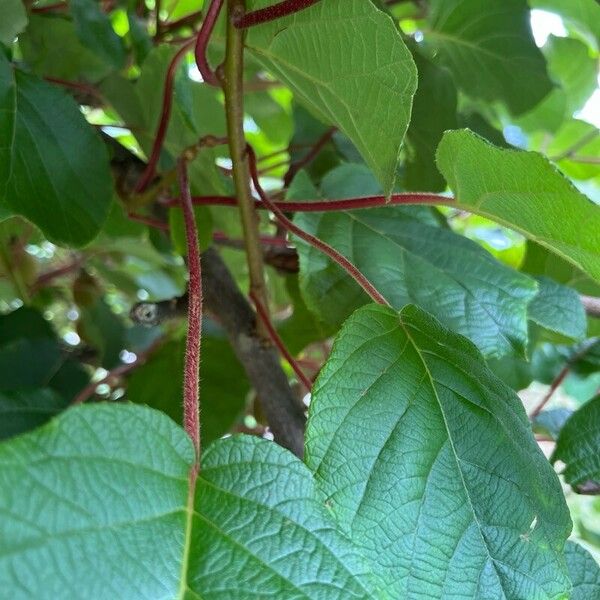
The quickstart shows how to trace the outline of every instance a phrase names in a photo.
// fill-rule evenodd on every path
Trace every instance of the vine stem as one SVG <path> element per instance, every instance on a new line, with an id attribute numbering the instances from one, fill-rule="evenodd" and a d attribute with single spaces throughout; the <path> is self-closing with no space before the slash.
<path id="1" fill-rule="evenodd" d="M 262 188 L 259 180 L 256 162 L 256 156 L 251 146 L 247 144 L 247 151 L 250 174 L 255 188 L 262 201 L 273 213 L 278 221 L 285 229 L 311 245 L 322 252 L 346 271 L 363 289 L 371 298 L 375 302 L 382 305 L 389 306 L 389 304 L 385 298 L 359 269 L 345 257 L 331 246 L 322 240 L 306 232 L 297 226 L 289 219 L 286 216 L 280 207 L 270 200 L 268 196 Z"/>
<path id="2" fill-rule="evenodd" d="M 131 363 L 122 364 L 112 369 L 105 377 L 98 381 L 90 383 L 81 390 L 73 400 L 72 404 L 77 405 L 83 403 L 94 394 L 98 386 L 109 382 L 116 377 L 120 377 L 134 370 L 145 363 L 148 358 L 164 343 L 164 338 L 158 338 L 145 350 L 137 354 L 136 360 Z"/>
<path id="3" fill-rule="evenodd" d="M 242 29 L 268 22 L 303 10 L 319 2 L 321 0 L 282 0 L 276 4 L 244 14 L 242 14 L 234 19 L 235 27 Z"/>
<path id="4" fill-rule="evenodd" d="M 552 397 L 555 392 L 562 383 L 575 363 L 586 355 L 598 342 L 600 338 L 591 338 L 577 353 L 570 358 L 552 382 L 548 391 L 535 408 L 530 412 L 529 417 L 531 420 L 537 417 Z"/>
<path id="5" fill-rule="evenodd" d="M 384 195 L 350 198 L 351 199 L 329 200 L 270 202 L 281 210 L 293 212 L 329 212 L 344 211 L 398 205 L 444 205 L 453 206 L 455 202 L 453 197 L 434 194 L 417 192 L 413 193 L 394 193 L 388 200 Z M 194 205 L 223 206 L 236 206 L 237 202 L 235 197 L 223 196 L 195 196 L 191 198 Z M 259 209 L 270 210 L 269 206 L 261 201 L 255 201 L 255 208 Z M 165 206 L 176 206 L 178 202 L 176 198 L 164 201 Z"/>
<path id="6" fill-rule="evenodd" d="M 186 162 L 185 158 L 179 158 L 177 166 L 180 191 L 180 201 L 183 213 L 186 234 L 189 277 L 188 290 L 188 324 L 186 342 L 183 395 L 183 413 L 184 428 L 192 440 L 196 453 L 196 470 L 199 470 L 201 451 L 199 392 L 199 377 L 201 342 L 202 314 L 202 282 L 198 235 L 193 207 L 191 200 Z"/>
<path id="7" fill-rule="evenodd" d="M 227 33 L 225 63 L 222 73 L 229 146 L 238 205 L 244 236 L 245 248 L 249 274 L 251 294 L 259 300 L 268 312 L 268 300 L 264 276 L 263 253 L 260 241 L 259 222 L 249 183 L 250 176 L 243 123 L 244 116 L 243 97 L 243 32 L 235 28 L 233 21 L 234 15 L 242 14 L 245 9 L 245 0 L 228 0 L 227 9 Z M 262 320 L 257 320 L 257 333 L 263 340 L 270 340 L 268 332 Z"/>
<path id="8" fill-rule="evenodd" d="M 266 310 L 258 298 L 251 292 L 250 296 L 255 306 L 258 316 L 263 322 L 274 344 L 293 370 L 300 381 L 301 381 L 309 392 L 312 387 L 312 383 L 302 370 L 297 362 L 289 351 L 272 323 Z"/>
<path id="9" fill-rule="evenodd" d="M 140 193 L 144 191 L 154 176 L 162 147 L 168 128 L 172 107 L 174 80 L 175 74 L 181 60 L 194 44 L 195 40 L 193 38 L 185 43 L 177 52 L 173 57 L 169 65 L 165 79 L 161 113 L 157 130 L 147 165 L 138 182 L 135 192 Z"/>
<path id="10" fill-rule="evenodd" d="M 284 177 L 284 187 L 288 187 L 295 175 L 303 168 L 312 162 L 326 145 L 332 138 L 337 129 L 336 127 L 330 127 L 317 141 L 303 158 L 291 164 L 287 172 Z"/>
<path id="11" fill-rule="evenodd" d="M 223 0 L 212 0 L 196 39 L 195 50 L 195 58 L 198 69 L 204 81 L 210 85 L 216 86 L 220 86 L 220 82 L 214 71 L 209 65 L 207 57 L 207 51 L 208 43 L 221 10 L 223 4 Z"/>

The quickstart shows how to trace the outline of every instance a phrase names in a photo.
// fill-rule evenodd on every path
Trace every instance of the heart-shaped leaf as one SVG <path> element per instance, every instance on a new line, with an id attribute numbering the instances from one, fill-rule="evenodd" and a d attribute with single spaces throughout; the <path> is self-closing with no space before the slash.
<path id="1" fill-rule="evenodd" d="M 473 598 L 484 589 L 489 597 L 560 599 L 569 588 L 561 550 L 571 525 L 556 476 L 537 447 L 517 398 L 486 369 L 479 353 L 467 340 L 445 330 L 425 312 L 411 306 L 400 312 L 372 305 L 359 310 L 345 325 L 314 391 L 307 437 L 307 466 L 277 444 L 243 435 L 218 441 L 206 451 L 194 490 L 189 487 L 194 451 L 185 433 L 163 414 L 141 406 L 100 404 L 71 409 L 40 429 L 0 444 L 0 540 L 0 582 L 11 598 L 57 599 L 78 597 L 143 599 L 166 598 L 301 598 L 335 600 L 400 597 L 417 600 L 442 597 Z"/>

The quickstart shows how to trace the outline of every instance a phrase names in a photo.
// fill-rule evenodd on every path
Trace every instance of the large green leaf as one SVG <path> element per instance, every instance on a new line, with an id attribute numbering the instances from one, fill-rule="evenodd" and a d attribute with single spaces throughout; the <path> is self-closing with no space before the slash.
<path id="1" fill-rule="evenodd" d="M 370 0 L 327 0 L 293 15 L 251 29 L 246 40 L 247 47 L 269 70 L 293 89 L 295 96 L 326 123 L 335 125 L 352 140 L 381 183 L 385 193 L 389 193 L 393 186 L 400 148 L 410 119 L 412 99 L 416 88 L 417 79 L 415 66 L 396 26 L 388 15 L 378 10 Z M 255 0 L 250 4 L 253 9 L 272 4 L 272 0 Z"/>
<path id="2" fill-rule="evenodd" d="M 570 261 L 596 279 L 600 281 L 600 208 L 586 198 L 541 155 L 536 153 L 496 148 L 468 130 L 448 131 L 437 149 L 437 164 L 455 195 L 457 205 L 461 208 L 485 216 L 517 231 Z"/>
<path id="3" fill-rule="evenodd" d="M 476 348 L 464 338 L 441 328 L 437 322 L 415 306 L 407 307 L 399 313 L 373 304 L 359 310 L 346 322 L 314 387 L 307 431 L 306 459 L 342 530 L 362 545 L 375 573 L 385 581 L 384 598 L 565 598 L 569 583 L 562 555 L 563 545 L 571 525 L 558 480 L 534 440 L 525 412 L 517 396 L 486 369 Z"/>
<path id="4" fill-rule="evenodd" d="M 129 404 L 84 406 L 67 411 L 46 426 L 0 445 L 0 535 L 4 545 L 0 560 L 1 589 L 12 598 L 60 599 L 77 597 L 142 599 L 159 598 L 300 598 L 326 600 L 405 598 L 419 600 L 447 595 L 465 600 L 484 590 L 488 597 L 562 599 L 569 586 L 561 550 L 570 525 L 556 477 L 533 441 L 523 410 L 516 398 L 486 370 L 479 354 L 469 342 L 440 328 L 430 316 L 412 307 L 400 313 L 371 305 L 353 316 L 336 342 L 331 360 L 316 385 L 307 438 L 308 468 L 287 451 L 266 440 L 242 436 L 217 441 L 203 454 L 203 467 L 192 492 L 187 477 L 195 454 L 188 438 L 168 417 L 150 409 Z M 352 437 L 333 436 L 336 426 Z"/>
<path id="5" fill-rule="evenodd" d="M 270 442 L 244 436 L 220 441 L 205 453 L 195 493 L 189 493 L 189 471 L 194 455 L 192 445 L 182 430 L 161 413 L 132 405 L 111 406 L 106 404 L 72 409 L 45 427 L 0 446 L 0 535 L 3 542 L 0 563 L 1 590 L 14 600 L 30 598 L 54 600 L 77 598 L 144 600 L 163 598 L 301 598 L 342 600 L 370 598 L 366 564 L 357 557 L 356 548 L 338 531 L 306 467 L 291 454 Z"/>
<path id="6" fill-rule="evenodd" d="M 52 242 L 80 247 L 94 238 L 107 217 L 112 200 L 113 186 L 106 148 L 94 131 L 86 122 L 77 105 L 65 92 L 35 77 L 14 69 L 0 52 L 0 111 L 3 115 L 2 132 L 12 132 L 0 148 L 0 162 L 4 163 L 0 171 L 0 203 L 35 223 Z"/>
<path id="7" fill-rule="evenodd" d="M 565 465 L 564 478 L 578 493 L 600 494 L 600 397 L 599 395 L 574 413 L 567 421 L 561 430 L 555 450 L 552 456 L 553 461 L 562 461 Z"/>
<path id="8" fill-rule="evenodd" d="M 3 0 L 2 5 L 2 19 L 0 22 L 0 43 L 7 45 L 11 44 L 19 33 L 26 27 L 28 20 L 26 11 L 22 0 Z"/>
<path id="9" fill-rule="evenodd" d="M 581 546 L 571 541 L 567 541 L 565 548 L 566 561 L 573 587 L 570 600 L 591 600 L 595 598 L 600 598 L 600 568 L 590 553 Z"/>
<path id="10" fill-rule="evenodd" d="M 552 83 L 548 77 L 544 58 L 533 39 L 529 24 L 529 12 L 526 0 L 432 0 L 428 18 L 432 29 L 425 32 L 425 42 L 436 54 L 437 59 L 451 70 L 459 86 L 470 96 L 488 101 L 503 100 L 513 114 L 520 114 L 532 108 L 552 90 Z"/>
<path id="11" fill-rule="evenodd" d="M 414 303 L 431 312 L 447 326 L 471 338 L 487 356 L 498 356 L 512 352 L 523 353 L 527 339 L 527 305 L 536 294 L 536 284 L 532 279 L 501 264 L 476 243 L 437 225 L 426 208 L 383 207 L 358 211 L 298 214 L 294 220 L 300 227 L 324 240 L 353 262 L 394 307 L 399 308 L 409 303 Z M 369 298 L 349 275 L 319 251 L 304 243 L 298 242 L 301 271 L 301 288 L 308 307 L 324 321 L 338 326 L 357 308 L 367 303 Z M 323 182 L 322 189 L 325 196 L 340 198 L 374 192 L 367 185 L 368 171 L 358 166 L 347 165 L 331 172 Z"/>

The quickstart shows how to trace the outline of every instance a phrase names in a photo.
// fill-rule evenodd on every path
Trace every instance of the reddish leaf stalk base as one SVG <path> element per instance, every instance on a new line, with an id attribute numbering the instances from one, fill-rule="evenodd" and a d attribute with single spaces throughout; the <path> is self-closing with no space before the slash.
<path id="1" fill-rule="evenodd" d="M 365 276 L 360 271 L 357 267 L 327 243 L 297 227 L 292 221 L 287 218 L 279 206 L 270 200 L 260 184 L 254 150 L 248 144 L 247 148 L 249 168 L 251 177 L 257 192 L 263 202 L 273 213 L 282 226 L 287 230 L 308 243 L 322 252 L 344 269 L 363 289 L 371 298 L 374 302 L 386 306 L 390 306 L 385 298 Z"/>
<path id="2" fill-rule="evenodd" d="M 183 401 L 183 416 L 184 428 L 192 440 L 195 448 L 197 461 L 196 468 L 199 469 L 201 446 L 199 408 L 199 378 L 202 314 L 202 289 L 200 256 L 198 242 L 198 235 L 190 193 L 186 162 L 182 157 L 178 162 L 178 176 L 180 191 L 180 201 L 184 219 L 186 235 L 189 278 L 188 290 L 189 294 L 188 307 L 188 326 L 185 355 Z"/>
<path id="3" fill-rule="evenodd" d="M 223 4 L 223 0 L 212 0 L 204 20 L 196 38 L 195 51 L 195 60 L 200 73 L 204 81 L 210 85 L 219 86 L 220 82 L 214 70 L 210 67 L 207 57 L 207 47 L 215 25 Z"/>
<path id="4" fill-rule="evenodd" d="M 312 383 L 309 378 L 305 375 L 296 361 L 285 345 L 271 321 L 265 308 L 253 292 L 250 292 L 250 296 L 256 308 L 259 317 L 265 326 L 271 339 L 282 355 L 294 371 L 300 382 L 301 381 L 309 392 L 312 387 Z"/>
<path id="5" fill-rule="evenodd" d="M 434 194 L 416 192 L 414 193 L 403 193 L 393 194 L 389 199 L 384 196 L 370 196 L 336 200 L 294 201 L 276 202 L 270 201 L 270 204 L 282 210 L 292 212 L 328 212 L 345 211 L 399 205 L 453 205 L 455 201 L 452 197 Z M 221 206 L 237 206 L 236 197 L 222 196 L 195 196 L 191 198 L 194 205 Z M 270 206 L 262 201 L 257 201 L 255 205 L 257 209 L 270 210 Z M 175 206 L 179 203 L 177 199 L 170 199 L 163 203 L 167 206 Z"/>
<path id="6" fill-rule="evenodd" d="M 271 6 L 247 13 L 239 18 L 234 20 L 234 24 L 236 28 L 246 28 L 268 22 L 303 10 L 319 2 L 321 0 L 284 0 Z"/>

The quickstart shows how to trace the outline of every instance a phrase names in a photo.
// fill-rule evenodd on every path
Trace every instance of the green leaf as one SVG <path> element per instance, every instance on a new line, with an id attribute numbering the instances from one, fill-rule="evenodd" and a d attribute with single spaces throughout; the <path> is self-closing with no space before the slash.
<path id="1" fill-rule="evenodd" d="M 408 189 L 423 191 L 444 191 L 447 184 L 435 165 L 435 152 L 445 130 L 457 128 L 457 91 L 452 78 L 447 69 L 438 66 L 424 57 L 418 52 L 413 52 L 413 57 L 418 69 L 418 88 L 414 98 L 412 116 L 407 135 L 407 150 L 408 158 L 405 165 L 405 184 Z"/>
<path id="2" fill-rule="evenodd" d="M 535 417 L 532 424 L 534 432 L 541 433 L 551 436 L 553 439 L 557 440 L 561 430 L 568 419 L 573 414 L 572 410 L 565 408 L 556 408 L 554 409 L 544 410 Z"/>
<path id="3" fill-rule="evenodd" d="M 571 288 L 561 285 L 546 277 L 537 277 L 539 291 L 528 307 L 528 317 L 539 325 L 573 340 L 581 340 L 585 337 L 587 328 L 586 314 L 578 293 Z"/>
<path id="4" fill-rule="evenodd" d="M 568 540 L 565 546 L 565 555 L 569 573 L 573 586 L 570 600 L 590 600 L 594 598 L 600 598 L 600 568 L 590 553 L 581 546 Z"/>
<path id="5" fill-rule="evenodd" d="M 45 386 L 59 367 L 61 362 L 60 349 L 56 338 L 49 325 L 36 310 L 26 307 L 22 307 L 6 315 L 0 315 L 0 390 L 5 391 L 26 388 L 35 388 Z"/>
<path id="6" fill-rule="evenodd" d="M 203 445 L 207 444 L 228 432 L 242 413 L 249 388 L 248 380 L 240 364 L 227 341 L 205 333 L 202 338 L 200 396 L 202 404 L 202 416 L 201 420 Z M 145 404 L 162 411 L 178 423 L 182 424 L 182 407 L 183 373 L 185 345 L 183 340 L 168 342 L 153 354 L 144 365 L 136 369 L 128 381 L 126 391 L 126 399 L 139 404 Z"/>
<path id="7" fill-rule="evenodd" d="M 45 76 L 74 81 L 81 79 L 92 82 L 98 81 L 105 77 L 112 71 L 113 67 L 82 44 L 76 34 L 73 22 L 60 15 L 40 15 L 30 14 L 28 27 L 19 37 L 19 47 L 27 64 L 36 75 Z"/>
<path id="8" fill-rule="evenodd" d="M 536 444 L 519 398 L 487 370 L 478 351 L 465 339 L 444 329 L 430 316 L 412 305 L 399 312 L 372 304 L 359 310 L 346 322 L 313 389 L 306 439 L 306 459 L 342 530 L 360 543 L 376 574 L 383 579 L 382 598 L 490 598 L 565 598 L 569 587 L 562 551 L 571 524 L 558 479 Z"/>
<path id="9" fill-rule="evenodd" d="M 529 11 L 526 0 L 434 0 L 430 4 L 428 19 L 432 30 L 424 32 L 425 42 L 436 55 L 437 60 L 451 70 L 459 86 L 472 97 L 488 101 L 502 100 L 514 115 L 523 113 L 538 104 L 552 89 L 552 83 L 548 77 L 544 58 L 533 39 L 529 24 Z"/>
<path id="10" fill-rule="evenodd" d="M 325 505 L 325 498 L 317 492 L 310 473 L 297 458 L 269 441 L 243 436 L 218 442 L 204 454 L 202 470 L 194 493 L 190 494 L 188 474 L 194 458 L 193 448 L 185 433 L 163 414 L 142 407 L 102 404 L 69 410 L 45 427 L 0 445 L 0 529 L 4 546 L 0 559 L 0 579 L 11 598 L 57 599 L 78 597 L 144 599 L 155 598 L 256 598 L 261 597 L 345 600 L 369 598 L 365 564 L 347 539 L 335 529 L 335 523 Z"/>
<path id="11" fill-rule="evenodd" d="M 19 33 L 23 31 L 27 25 L 28 21 L 26 10 L 21 0 L 3 0 L 2 5 L 2 19 L 0 22 L 0 43 L 7 46 L 11 44 Z"/>
<path id="12" fill-rule="evenodd" d="M 513 229 L 563 257 L 600 281 L 600 208 L 587 199 L 542 156 L 536 153 L 496 148 L 468 130 L 446 132 L 438 148 L 437 155 L 438 166 L 455 195 L 458 207 L 482 215 Z"/>
<path id="13" fill-rule="evenodd" d="M 293 15 L 250 29 L 246 41 L 247 47 L 273 74 L 291 87 L 296 97 L 326 123 L 335 125 L 352 140 L 380 182 L 387 195 L 393 187 L 400 149 L 410 118 L 411 106 L 417 80 L 415 66 L 396 26 L 390 17 L 377 9 L 369 0 L 329 0 L 317 4 Z M 254 0 L 250 8 L 255 9 L 271 4 L 271 0 Z"/>
<path id="14" fill-rule="evenodd" d="M 185 433 L 164 415 L 141 406 L 100 404 L 68 410 L 43 428 L 0 444 L 0 531 L 3 541 L 0 577 L 11 598 L 125 597 L 129 600 L 182 597 L 225 598 L 302 598 L 325 600 L 443 597 L 439 592 L 472 599 L 481 588 L 494 596 L 561 599 L 569 586 L 561 551 L 570 523 L 555 475 L 535 444 L 520 402 L 485 369 L 480 355 L 469 342 L 440 328 L 431 317 L 413 307 L 399 314 L 373 305 L 355 314 L 337 339 L 332 356 L 316 386 L 307 436 L 307 468 L 289 452 L 266 440 L 242 435 L 217 441 L 205 453 L 195 490 L 190 493 L 188 476 L 195 452 Z M 333 432 L 352 433 L 344 445 Z M 422 447 L 426 461 L 413 461 Z M 477 439 L 470 433 L 477 424 Z"/>
<path id="15" fill-rule="evenodd" d="M 116 68 L 120 68 L 124 65 L 126 54 L 121 38 L 116 34 L 107 15 L 100 9 L 100 5 L 94 0 L 71 0 L 69 4 L 70 10 L 74 20 L 75 30 L 80 41 L 102 59 Z"/>
<path id="16" fill-rule="evenodd" d="M 297 225 L 328 243 L 354 263 L 396 309 L 412 302 L 431 312 L 447 326 L 471 338 L 487 356 L 498 356 L 511 352 L 524 353 L 527 337 L 526 307 L 536 293 L 536 285 L 533 280 L 501 264 L 476 243 L 437 225 L 426 208 L 383 207 L 375 209 L 339 212 L 297 214 L 295 220 Z M 319 251 L 298 240 L 301 290 L 309 308 L 325 322 L 339 326 L 355 309 L 369 302 L 369 298 L 349 275 Z M 368 184 L 369 172 L 355 165 L 346 165 L 330 173 L 322 184 L 324 196 L 340 198 L 378 192 Z"/>
<path id="17" fill-rule="evenodd" d="M 551 75 L 559 82 L 566 95 L 567 101 L 566 109 L 569 115 L 582 108 L 585 103 L 597 86 L 598 68 L 597 59 L 591 56 L 587 45 L 576 39 L 565 37 L 550 36 L 545 46 Z"/>
<path id="18" fill-rule="evenodd" d="M 47 388 L 35 388 L 33 389 L 5 392 L 0 392 L 0 440 L 34 429 L 43 424 L 69 406 L 69 400 L 64 398 L 54 391 Z"/>
<path id="19" fill-rule="evenodd" d="M 106 148 L 92 128 L 88 125 L 75 102 L 66 93 L 39 79 L 14 69 L 4 57 L 0 55 L 0 111 L 4 112 L 2 133 L 12 133 L 0 150 L 0 202 L 37 225 L 52 242 L 72 246 L 81 246 L 92 240 L 98 233 L 108 214 L 112 200 L 113 186 Z"/>
<path id="20" fill-rule="evenodd" d="M 596 0 L 529 0 L 530 7 L 550 11 L 559 14 L 561 18 L 589 36 L 596 43 L 596 48 L 600 48 L 600 6 Z"/>
<path id="21" fill-rule="evenodd" d="M 567 421 L 561 430 L 555 450 L 552 456 L 552 462 L 560 460 L 565 464 L 564 477 L 577 493 L 600 494 L 600 397 L 599 395 L 574 413 Z"/>

